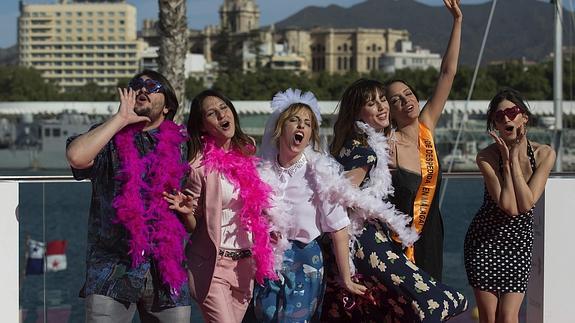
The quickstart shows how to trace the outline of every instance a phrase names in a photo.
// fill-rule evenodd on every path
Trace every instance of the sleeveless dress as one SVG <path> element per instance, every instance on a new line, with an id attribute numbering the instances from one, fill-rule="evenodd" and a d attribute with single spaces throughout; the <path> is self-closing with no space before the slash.
<path id="1" fill-rule="evenodd" d="M 484 202 L 472 221 L 466 235 L 464 245 L 464 261 L 469 283 L 474 288 L 487 291 L 506 293 L 525 293 L 530 273 L 533 244 L 533 208 L 516 216 L 510 216 L 500 209 L 489 193 L 486 187 L 484 187 Z M 528 141 L 527 151 L 532 171 L 535 172 L 536 166 L 533 150 Z M 502 173 L 502 166 L 501 159 L 499 159 L 499 172 Z"/>
<path id="2" fill-rule="evenodd" d="M 351 256 L 361 281 L 368 289 L 374 301 L 369 301 L 361 297 L 349 297 L 337 282 L 338 272 L 329 240 L 324 238 L 324 265 L 327 284 L 323 302 L 322 322 L 399 322 L 403 323 L 418 322 L 441 322 L 453 317 L 466 310 L 468 302 L 461 293 L 437 281 L 406 258 L 401 248 L 396 245 L 391 238 L 390 231 L 385 224 L 377 221 L 367 221 L 361 234 L 355 242 L 351 252 Z M 337 160 L 343 165 L 345 172 L 362 166 L 374 167 L 377 162 L 377 154 L 368 146 L 362 146 L 358 140 L 347 140 Z M 365 184 L 369 178 L 369 171 L 361 185 Z"/>
<path id="3" fill-rule="evenodd" d="M 442 179 L 441 170 L 439 166 L 436 192 L 431 204 L 428 215 L 419 238 L 414 245 L 414 250 L 415 262 L 420 268 L 428 273 L 437 280 L 442 281 L 444 228 L 439 206 L 439 200 Z M 399 167 L 395 170 L 391 170 L 392 182 L 394 189 L 394 196 L 390 196 L 390 201 L 395 205 L 397 209 L 413 218 L 413 209 L 414 203 L 422 178 L 420 174 Z M 396 149 L 396 165 L 399 165 L 398 161 L 399 157 Z"/>

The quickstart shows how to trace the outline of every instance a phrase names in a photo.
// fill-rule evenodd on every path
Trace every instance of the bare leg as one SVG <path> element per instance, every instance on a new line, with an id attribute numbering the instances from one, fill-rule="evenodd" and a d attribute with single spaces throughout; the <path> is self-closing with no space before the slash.
<path id="1" fill-rule="evenodd" d="M 479 323 L 495 323 L 497 315 L 498 299 L 497 295 L 493 292 L 485 291 L 474 288 L 474 293 L 478 309 L 479 315 Z"/>
<path id="2" fill-rule="evenodd" d="M 505 293 L 500 295 L 499 301 L 499 305 L 497 317 L 497 323 L 518 323 L 519 321 L 518 317 L 520 308 L 524 297 L 524 293 Z"/>

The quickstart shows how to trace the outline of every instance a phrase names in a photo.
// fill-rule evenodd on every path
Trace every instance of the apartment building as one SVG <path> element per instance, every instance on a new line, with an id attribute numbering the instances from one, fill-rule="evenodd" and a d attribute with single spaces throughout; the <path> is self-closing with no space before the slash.
<path id="1" fill-rule="evenodd" d="M 134 6 L 123 1 L 73 0 L 61 0 L 53 4 L 25 4 L 20 1 L 20 15 L 18 19 L 18 40 L 20 65 L 33 67 L 41 71 L 44 78 L 54 81 L 64 90 L 84 85 L 91 82 L 104 86 L 115 86 L 119 80 L 132 77 L 139 69 L 140 57 L 147 45 L 137 37 L 137 12 Z"/>

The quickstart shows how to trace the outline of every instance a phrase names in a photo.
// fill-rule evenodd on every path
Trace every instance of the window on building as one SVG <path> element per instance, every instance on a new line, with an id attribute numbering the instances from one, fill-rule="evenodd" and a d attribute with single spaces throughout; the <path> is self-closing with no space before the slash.
<path id="1" fill-rule="evenodd" d="M 343 51 L 347 51 L 348 49 L 348 45 L 345 43 L 343 46 Z"/>

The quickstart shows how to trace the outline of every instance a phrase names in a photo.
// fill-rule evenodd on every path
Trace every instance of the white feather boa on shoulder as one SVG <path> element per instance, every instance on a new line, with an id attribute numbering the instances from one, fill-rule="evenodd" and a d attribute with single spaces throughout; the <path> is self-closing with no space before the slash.
<path id="1" fill-rule="evenodd" d="M 322 198 L 351 209 L 350 216 L 351 224 L 349 230 L 351 236 L 358 236 L 361 232 L 366 221 L 374 219 L 387 224 L 399 237 L 404 246 L 410 246 L 420 237 L 409 225 L 411 220 L 408 216 L 396 209 L 394 205 L 388 201 L 388 196 L 393 194 L 393 189 L 391 177 L 388 166 L 389 157 L 387 140 L 384 134 L 375 132 L 373 128 L 361 122 L 357 122 L 357 127 L 368 135 L 368 144 L 375 152 L 377 156 L 377 165 L 370 172 L 370 179 L 362 189 L 353 185 L 347 177 L 343 174 L 341 165 L 330 156 L 312 151 L 311 149 L 306 151 L 306 156 L 313 171 L 316 182 L 318 183 L 319 193 Z"/>
<path id="2" fill-rule="evenodd" d="M 307 160 L 307 165 L 312 175 L 313 184 L 317 189 L 316 194 L 319 194 L 320 198 L 345 207 L 351 209 L 350 216 L 351 225 L 348 229 L 352 238 L 360 235 L 366 221 L 372 220 L 378 220 L 384 223 L 398 235 L 404 246 L 411 246 L 420 236 L 409 226 L 411 219 L 406 215 L 398 210 L 388 200 L 388 196 L 393 194 L 393 189 L 391 177 L 388 166 L 389 157 L 387 139 L 383 134 L 375 132 L 374 129 L 365 124 L 357 122 L 357 127 L 368 135 L 368 144 L 375 152 L 377 156 L 377 164 L 370 172 L 370 179 L 363 188 L 356 187 L 345 176 L 341 165 L 330 155 L 318 152 L 308 147 L 304 152 Z M 291 207 L 280 198 L 283 194 L 279 193 L 280 182 L 271 161 L 263 161 L 259 168 L 261 178 L 272 187 L 274 191 L 271 208 L 267 211 L 271 224 L 271 230 L 282 234 L 274 248 L 275 260 L 275 270 L 281 270 L 284 252 L 292 247 L 286 237 L 290 227 L 290 220 L 294 217 L 291 213 Z"/>

